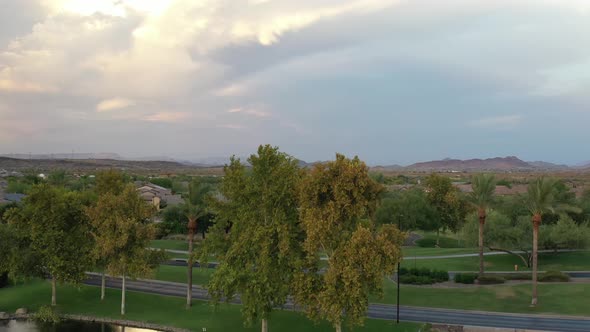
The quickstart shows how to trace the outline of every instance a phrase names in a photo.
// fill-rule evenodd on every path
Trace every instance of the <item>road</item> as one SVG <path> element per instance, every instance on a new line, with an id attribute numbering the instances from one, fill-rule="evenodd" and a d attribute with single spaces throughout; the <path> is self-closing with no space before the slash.
<path id="1" fill-rule="evenodd" d="M 405 321 L 493 327 L 570 332 L 590 332 L 590 318 L 578 317 L 563 317 L 485 312 L 479 312 L 471 311 L 400 306 L 400 320 Z M 186 284 L 149 280 L 129 280 L 126 285 L 128 290 L 162 295 L 184 297 L 186 296 Z M 370 304 L 367 315 L 369 318 L 391 320 L 395 319 L 396 306 L 384 304 Z M 193 299 L 209 300 L 208 291 L 199 286 L 193 286 Z M 95 286 L 100 286 L 100 274 L 89 273 L 89 277 L 84 284 Z M 107 278 L 106 287 L 120 289 L 122 281 L 118 278 Z M 289 303 L 284 307 L 290 310 L 294 309 L 293 303 Z M 239 299 L 235 299 L 232 303 L 239 303 Z"/>

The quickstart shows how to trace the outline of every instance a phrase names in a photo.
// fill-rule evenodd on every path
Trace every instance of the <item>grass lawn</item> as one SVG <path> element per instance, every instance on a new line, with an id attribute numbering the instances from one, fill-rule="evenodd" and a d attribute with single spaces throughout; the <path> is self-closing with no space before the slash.
<path id="1" fill-rule="evenodd" d="M 187 267 L 161 265 L 156 271 L 154 278 L 158 280 L 176 282 L 182 283 L 186 283 L 187 279 Z M 213 269 L 203 268 L 193 268 L 193 283 L 196 285 L 205 285 L 208 283 L 211 276 L 214 271 Z"/>
<path id="2" fill-rule="evenodd" d="M 411 247 L 403 247 L 403 253 L 405 257 L 422 256 L 439 256 L 461 254 L 474 254 L 479 252 L 477 248 L 433 248 Z"/>
<path id="3" fill-rule="evenodd" d="M 234 305 L 221 305 L 216 308 L 204 301 L 195 301 L 193 306 L 189 311 L 184 308 L 185 299 L 130 292 L 127 292 L 127 315 L 123 318 L 131 320 L 144 321 L 152 323 L 189 329 L 195 331 L 202 331 L 205 327 L 209 332 L 222 331 L 260 331 L 260 325 L 256 324 L 249 328 L 244 327 L 240 312 L 240 306 Z M 120 318 L 120 290 L 107 289 L 106 299 L 103 303 L 99 299 L 100 289 L 96 287 L 84 286 L 77 288 L 70 286 L 59 286 L 57 293 L 58 309 L 63 313 L 91 315 L 101 317 Z M 35 311 L 41 306 L 50 304 L 50 283 L 42 281 L 36 281 L 28 284 L 4 289 L 0 289 L 0 311 L 14 312 L 18 307 L 26 307 L 30 310 Z M 316 325 L 299 313 L 284 311 L 276 311 L 269 321 L 269 330 L 274 331 L 296 332 L 303 331 L 334 331 L 326 322 Z M 421 324 L 409 323 L 402 323 L 397 326 L 394 322 L 378 320 L 367 320 L 365 326 L 361 328 L 356 328 L 352 331 L 360 331 L 375 332 L 379 331 L 412 332 L 419 331 Z"/>
<path id="4" fill-rule="evenodd" d="M 535 308 L 530 308 L 531 294 L 531 283 L 515 285 L 502 285 L 462 288 L 439 288 L 421 287 L 402 285 L 400 295 L 402 305 L 436 307 L 454 309 L 478 310 L 523 313 L 545 313 L 590 316 L 590 307 L 587 302 L 590 297 L 590 283 L 583 283 L 557 284 L 545 283 L 539 284 L 539 305 Z M 386 279 L 385 284 L 385 294 L 383 298 L 373 298 L 370 302 L 376 302 L 396 304 L 396 284 Z"/>
<path id="5" fill-rule="evenodd" d="M 156 248 L 162 249 L 181 250 L 187 251 L 188 249 L 188 245 L 187 241 L 177 240 L 152 240 L 150 244 L 151 247 Z"/>
<path id="6" fill-rule="evenodd" d="M 553 253 L 539 254 L 539 270 L 580 271 L 590 270 L 590 251 L 583 251 L 581 252 Z M 426 259 L 424 260 L 406 260 L 402 262 L 402 266 L 409 268 L 416 267 L 424 267 L 454 271 L 478 271 L 479 257 L 462 257 L 460 258 Z M 518 265 L 520 271 L 526 271 L 531 270 L 525 267 L 521 259 L 513 255 L 496 255 L 492 256 L 484 256 L 485 268 L 490 271 L 514 271 L 514 265 Z"/>

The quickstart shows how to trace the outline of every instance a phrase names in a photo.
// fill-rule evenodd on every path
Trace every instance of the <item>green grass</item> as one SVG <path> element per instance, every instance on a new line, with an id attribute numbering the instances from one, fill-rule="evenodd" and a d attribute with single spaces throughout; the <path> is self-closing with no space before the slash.
<path id="1" fill-rule="evenodd" d="M 400 295 L 402 305 L 437 307 L 442 308 L 524 313 L 534 313 L 576 315 L 590 316 L 590 308 L 587 304 L 590 297 L 590 283 L 554 284 L 539 284 L 539 305 L 535 308 L 530 308 L 531 294 L 531 283 L 513 285 L 501 285 L 482 287 L 456 288 L 437 288 L 402 285 Z M 376 302 L 396 304 L 396 284 L 386 279 L 385 284 L 385 294 L 383 298 L 372 298 L 370 302 Z"/>
<path id="2" fill-rule="evenodd" d="M 223 304 L 215 307 L 206 302 L 196 300 L 190 310 L 185 310 L 185 300 L 181 298 L 169 297 L 131 292 L 127 292 L 127 314 L 123 318 L 120 314 L 120 290 L 107 289 L 106 299 L 103 303 L 99 299 L 100 289 L 96 287 L 84 286 L 77 288 L 70 286 L 59 286 L 57 292 L 58 310 L 63 313 L 89 315 L 119 319 L 121 318 L 189 329 L 195 331 L 201 331 L 205 327 L 208 332 L 225 331 L 260 331 L 260 324 L 255 324 L 248 328 L 244 327 L 240 312 L 240 306 Z M 50 301 L 50 283 L 41 281 L 36 281 L 28 284 L 4 289 L 0 289 L 0 311 L 14 312 L 18 307 L 26 307 L 30 310 L 35 311 L 42 305 L 48 305 Z M 269 321 L 269 330 L 276 331 L 294 332 L 305 331 L 334 331 L 326 321 L 316 325 L 307 319 L 300 313 L 285 311 L 275 311 Z M 410 323 L 402 323 L 398 325 L 392 322 L 379 320 L 367 320 L 365 326 L 361 328 L 356 328 L 352 331 L 375 332 L 379 331 L 412 332 L 419 330 L 420 324 Z"/>
<path id="3" fill-rule="evenodd" d="M 177 240 L 152 240 L 150 244 L 151 247 L 156 248 L 163 249 L 178 250 L 182 250 L 187 251 L 188 249 L 188 245 L 187 241 Z"/>
<path id="4" fill-rule="evenodd" d="M 155 279 L 165 281 L 184 283 L 188 282 L 187 281 L 187 267 L 162 265 L 156 270 Z M 213 269 L 203 268 L 193 268 L 193 283 L 196 285 L 204 285 L 208 284 L 210 278 L 214 271 Z"/>
<path id="5" fill-rule="evenodd" d="M 411 247 L 403 247 L 403 253 L 405 257 L 424 256 L 442 256 L 446 255 L 467 254 L 471 254 L 478 253 L 478 248 L 433 248 Z"/>
<path id="6" fill-rule="evenodd" d="M 547 253 L 539 254 L 539 270 L 579 271 L 590 270 L 590 251 L 584 251 L 582 252 L 552 253 Z M 453 258 L 414 260 L 406 260 L 402 262 L 402 266 L 409 268 L 416 267 L 427 267 L 433 269 L 440 269 L 452 271 L 478 271 L 479 257 L 462 257 L 460 258 Z M 484 256 L 485 268 L 490 271 L 514 271 L 514 265 L 518 265 L 520 271 L 527 271 L 531 269 L 525 267 L 521 259 L 513 255 L 496 255 L 492 256 Z"/>

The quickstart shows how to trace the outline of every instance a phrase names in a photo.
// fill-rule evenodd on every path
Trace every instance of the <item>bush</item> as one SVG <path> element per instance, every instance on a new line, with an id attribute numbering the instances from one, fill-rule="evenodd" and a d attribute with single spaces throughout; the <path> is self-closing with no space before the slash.
<path id="1" fill-rule="evenodd" d="M 494 275 L 503 277 L 506 280 L 532 280 L 532 274 L 530 273 L 507 273 L 503 274 L 494 274 Z"/>
<path id="2" fill-rule="evenodd" d="M 482 285 L 499 284 L 505 283 L 506 279 L 500 276 L 490 275 L 485 275 L 477 278 L 478 282 L 478 284 Z"/>
<path id="3" fill-rule="evenodd" d="M 449 280 L 449 275 L 447 271 L 439 270 L 433 270 L 431 276 L 438 282 L 445 282 Z"/>
<path id="4" fill-rule="evenodd" d="M 455 283 L 469 284 L 473 284 L 477 278 L 477 274 L 473 273 L 458 273 L 454 275 L 454 279 Z"/>
<path id="5" fill-rule="evenodd" d="M 409 273 L 409 269 L 402 267 L 401 269 L 400 267 L 399 274 L 401 276 L 411 274 Z"/>
<path id="6" fill-rule="evenodd" d="M 48 306 L 41 306 L 37 312 L 33 316 L 35 320 L 45 323 L 59 323 L 60 319 L 59 315 L 52 307 Z"/>
<path id="7" fill-rule="evenodd" d="M 543 282 L 567 282 L 571 279 L 568 275 L 563 273 L 559 271 L 548 271 L 538 276 L 538 281 Z"/>
<path id="8" fill-rule="evenodd" d="M 436 281 L 427 276 L 407 275 L 402 275 L 404 276 L 400 276 L 400 283 L 403 284 L 424 285 L 432 284 Z"/>
<path id="9" fill-rule="evenodd" d="M 420 247 L 429 248 L 434 248 L 436 245 L 436 239 L 432 238 L 422 238 L 420 239 L 415 241 L 416 245 Z"/>

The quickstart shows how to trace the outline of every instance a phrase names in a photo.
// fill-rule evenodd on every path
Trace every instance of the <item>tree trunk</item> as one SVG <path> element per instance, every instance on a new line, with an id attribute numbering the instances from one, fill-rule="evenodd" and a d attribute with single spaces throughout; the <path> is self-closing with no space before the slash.
<path id="1" fill-rule="evenodd" d="M 105 292 L 106 280 L 105 273 L 103 270 L 101 278 L 101 301 L 103 301 L 105 297 Z"/>
<path id="2" fill-rule="evenodd" d="M 336 323 L 335 328 L 336 332 L 342 332 L 342 327 L 341 322 L 337 322 L 339 323 Z"/>
<path id="3" fill-rule="evenodd" d="M 268 332 L 268 323 L 267 319 L 262 319 L 261 330 L 261 332 Z"/>
<path id="4" fill-rule="evenodd" d="M 56 306 L 56 280 L 55 276 L 52 276 L 52 282 L 51 280 L 52 288 L 52 293 L 51 304 L 52 306 Z"/>
<path id="5" fill-rule="evenodd" d="M 533 216 L 533 247 L 532 252 L 533 250 L 532 257 L 532 297 L 531 306 L 536 306 L 538 302 L 537 283 L 538 258 L 538 237 L 539 225 L 541 221 L 541 214 L 537 214 Z"/>
<path id="6" fill-rule="evenodd" d="M 479 237 L 478 241 L 479 245 L 479 275 L 481 278 L 484 274 L 484 245 L 483 241 L 484 237 L 484 227 L 486 219 L 486 213 L 485 209 L 479 211 Z"/>
<path id="7" fill-rule="evenodd" d="M 186 307 L 187 309 L 191 307 L 192 305 L 192 301 L 193 269 L 193 261 L 192 257 L 194 237 L 194 229 L 189 229 L 189 243 L 188 254 L 189 252 L 188 264 L 187 269 L 188 267 L 187 280 L 187 298 Z"/>
<path id="8" fill-rule="evenodd" d="M 122 279 L 122 288 L 121 307 L 121 315 L 125 315 L 125 301 L 126 283 L 126 279 L 125 274 L 123 274 Z"/>

